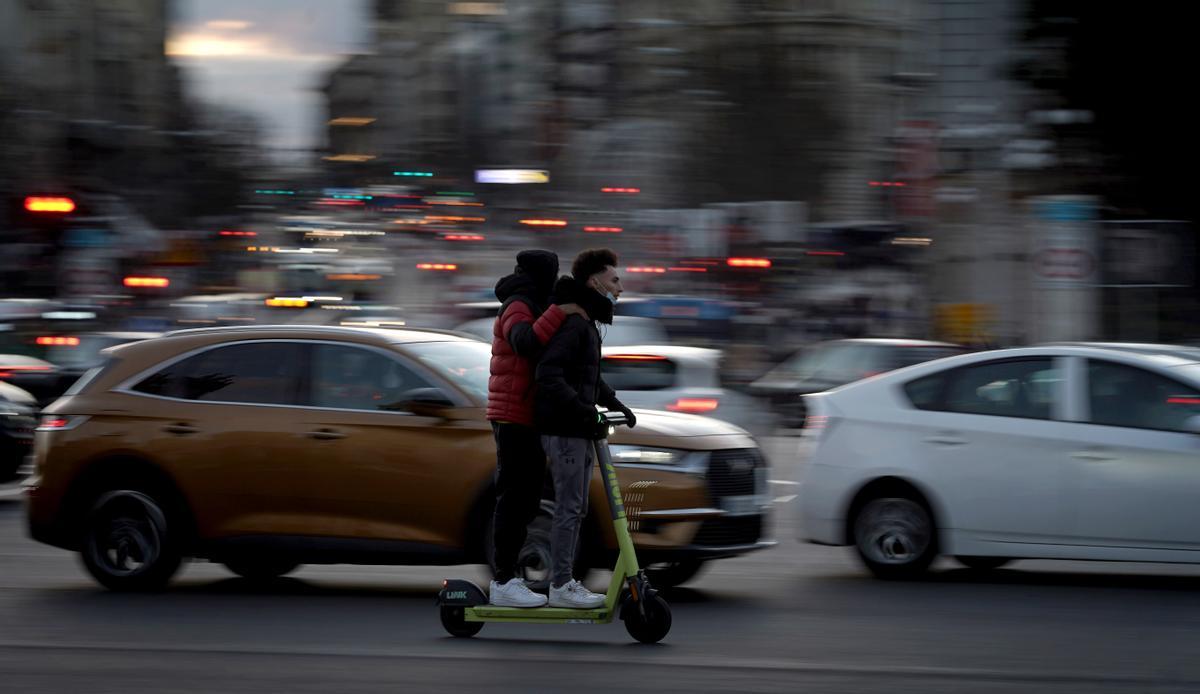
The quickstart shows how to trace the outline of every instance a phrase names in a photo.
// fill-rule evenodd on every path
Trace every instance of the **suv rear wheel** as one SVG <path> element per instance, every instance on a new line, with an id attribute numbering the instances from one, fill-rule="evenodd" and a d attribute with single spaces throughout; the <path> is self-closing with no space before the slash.
<path id="1" fill-rule="evenodd" d="M 869 570 L 876 576 L 883 579 L 908 579 L 921 575 L 937 555 L 936 529 L 930 510 L 920 499 L 903 496 L 889 496 L 872 498 L 860 507 L 853 520 L 853 536 L 858 553 Z"/>
<path id="2" fill-rule="evenodd" d="M 115 591 L 149 591 L 162 589 L 178 569 L 182 559 L 175 534 L 162 501 L 149 492 L 135 489 L 112 489 L 95 496 L 85 519 L 82 560 L 89 573 L 102 585 Z"/>

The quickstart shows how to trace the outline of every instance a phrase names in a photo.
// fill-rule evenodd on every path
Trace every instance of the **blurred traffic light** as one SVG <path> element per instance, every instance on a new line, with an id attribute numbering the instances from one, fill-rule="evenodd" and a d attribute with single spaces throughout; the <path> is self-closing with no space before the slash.
<path id="1" fill-rule="evenodd" d="M 52 197 L 34 196 L 25 197 L 24 206 L 27 211 L 37 213 L 58 213 L 63 214 L 72 212 L 77 208 L 73 198 L 57 196 Z"/>
<path id="2" fill-rule="evenodd" d="M 731 267 L 740 268 L 758 268 L 765 269 L 771 267 L 771 260 L 764 258 L 740 258 L 732 257 L 727 259 L 727 265 Z"/>
<path id="3" fill-rule="evenodd" d="M 170 285 L 169 279 L 165 277 L 153 277 L 129 276 L 124 278 L 123 283 L 125 287 L 137 287 L 164 288 Z"/>

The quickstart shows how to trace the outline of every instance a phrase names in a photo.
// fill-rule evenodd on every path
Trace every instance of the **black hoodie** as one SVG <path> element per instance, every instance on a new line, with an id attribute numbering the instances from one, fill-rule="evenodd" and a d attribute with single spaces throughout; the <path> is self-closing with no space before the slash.
<path id="1" fill-rule="evenodd" d="M 552 252 L 541 250 L 527 250 L 517 254 L 517 263 L 512 274 L 502 277 L 495 286 L 495 296 L 503 303 L 497 315 L 503 315 L 511 301 L 522 301 L 528 305 L 535 319 L 549 307 L 551 289 L 553 288 L 559 265 L 558 256 Z M 537 355 L 543 346 L 535 333 L 532 322 L 517 323 L 504 337 L 518 355 L 528 357 Z"/>
<path id="2" fill-rule="evenodd" d="M 570 315 L 547 345 L 535 372 L 537 391 L 534 410 L 535 428 L 543 434 L 584 438 L 591 438 L 596 429 L 597 404 L 611 410 L 626 409 L 600 375 L 601 338 L 595 323 L 578 315 Z M 571 277 L 564 276 L 554 287 L 554 303 L 577 303 L 593 318 L 605 323 L 612 323 L 612 305 L 607 298 Z"/>

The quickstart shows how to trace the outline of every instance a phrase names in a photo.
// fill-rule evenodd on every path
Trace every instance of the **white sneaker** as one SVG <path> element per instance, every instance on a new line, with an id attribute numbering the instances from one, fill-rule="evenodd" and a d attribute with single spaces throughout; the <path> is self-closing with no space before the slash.
<path id="1" fill-rule="evenodd" d="M 544 606 L 547 602 L 547 597 L 530 590 L 521 578 L 514 578 L 503 584 L 499 584 L 496 580 L 491 581 L 489 589 L 489 604 L 496 606 L 527 608 L 534 608 Z"/>
<path id="2" fill-rule="evenodd" d="M 606 595 L 593 593 L 577 580 L 573 579 L 562 586 L 551 586 L 549 592 L 549 606 L 554 607 L 585 609 L 592 609 L 604 606 Z"/>

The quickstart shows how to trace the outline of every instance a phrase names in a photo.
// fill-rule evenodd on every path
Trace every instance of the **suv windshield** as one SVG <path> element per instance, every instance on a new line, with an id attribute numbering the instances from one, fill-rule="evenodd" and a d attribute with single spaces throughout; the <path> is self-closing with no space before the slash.
<path id="1" fill-rule="evenodd" d="M 487 401 L 490 370 L 491 348 L 488 343 L 469 341 L 454 342 L 423 342 L 404 345 L 404 349 L 427 367 L 483 401 Z"/>

